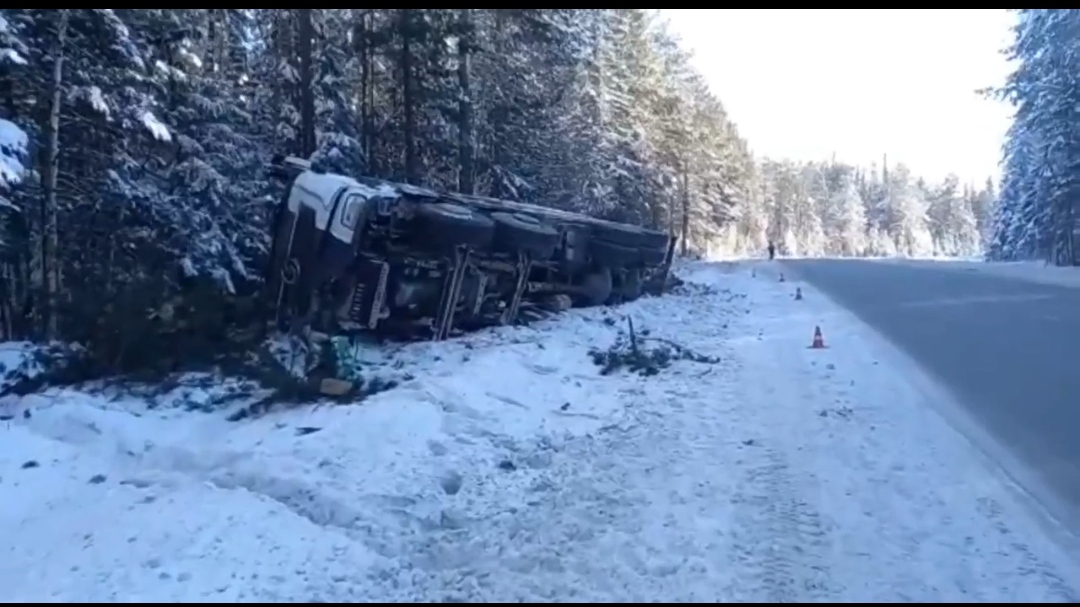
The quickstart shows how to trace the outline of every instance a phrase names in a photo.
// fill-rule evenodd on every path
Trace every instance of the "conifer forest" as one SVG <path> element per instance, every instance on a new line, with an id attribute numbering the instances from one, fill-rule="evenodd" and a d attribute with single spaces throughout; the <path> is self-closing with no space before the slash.
<path id="1" fill-rule="evenodd" d="M 1073 33 L 1080 24 L 1080 12 L 1067 9 L 1018 9 L 1013 46 L 1007 50 L 1015 68 L 1004 87 L 994 93 L 1005 98 L 1015 107 L 1016 113 L 1005 143 L 1000 198 L 992 223 L 991 237 L 986 252 L 990 260 L 1006 260 L 1041 259 L 1059 265 L 1072 265 L 1076 259 L 1074 232 L 1078 224 L 1074 208 L 1080 181 L 1080 123 L 1078 117 L 1080 94 L 1080 61 L 1075 52 L 1080 45 Z"/>

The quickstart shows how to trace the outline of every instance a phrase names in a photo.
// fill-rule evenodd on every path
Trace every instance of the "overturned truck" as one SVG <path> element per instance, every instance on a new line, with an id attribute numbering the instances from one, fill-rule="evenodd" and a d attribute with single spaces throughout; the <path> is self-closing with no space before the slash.
<path id="1" fill-rule="evenodd" d="M 274 211 L 272 245 L 266 276 L 266 292 L 274 319 L 280 329 L 314 328 L 331 334 L 362 330 L 443 340 L 456 332 L 518 322 L 527 308 L 562 308 L 618 303 L 661 291 L 667 279 L 674 250 L 674 240 L 664 233 L 540 206 L 459 193 L 441 193 L 414 186 L 320 172 L 301 159 L 277 158 L 273 174 L 285 182 L 284 195 Z"/>

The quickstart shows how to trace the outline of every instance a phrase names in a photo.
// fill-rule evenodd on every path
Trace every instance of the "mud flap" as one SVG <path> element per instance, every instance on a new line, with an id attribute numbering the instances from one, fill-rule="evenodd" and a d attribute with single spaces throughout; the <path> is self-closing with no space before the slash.
<path id="1" fill-rule="evenodd" d="M 509 305 L 504 311 L 500 319 L 500 324 L 506 325 L 515 323 L 517 319 L 523 297 L 526 291 L 528 284 L 528 280 L 532 266 L 532 262 L 530 256 L 524 253 L 519 253 L 515 269 L 517 279 L 514 293 Z"/>
<path id="2" fill-rule="evenodd" d="M 447 339 L 453 326 L 456 309 L 459 300 L 463 280 L 468 264 L 470 252 L 467 246 L 456 246 L 452 264 L 444 279 L 437 311 L 433 326 L 432 341 L 439 341 Z"/>
<path id="3" fill-rule="evenodd" d="M 677 239 L 673 235 L 669 240 L 668 246 L 665 258 L 663 263 L 658 270 L 647 283 L 645 292 L 651 295 L 658 296 L 662 294 L 668 286 L 668 282 L 670 271 L 672 265 L 677 244 Z"/>

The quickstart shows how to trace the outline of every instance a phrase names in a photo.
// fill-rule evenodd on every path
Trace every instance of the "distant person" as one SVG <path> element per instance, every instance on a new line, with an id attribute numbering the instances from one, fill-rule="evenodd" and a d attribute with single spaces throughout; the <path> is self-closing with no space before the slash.
<path id="1" fill-rule="evenodd" d="M 769 259 L 774 261 L 775 256 L 776 248 L 773 242 L 770 240 L 767 247 Z"/>

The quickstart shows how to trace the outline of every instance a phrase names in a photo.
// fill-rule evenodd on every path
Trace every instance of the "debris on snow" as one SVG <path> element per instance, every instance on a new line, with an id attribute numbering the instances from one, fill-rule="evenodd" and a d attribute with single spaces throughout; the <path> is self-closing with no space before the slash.
<path id="1" fill-rule="evenodd" d="M 323 403 L 356 404 L 373 395 L 390 390 L 412 379 L 409 369 L 398 360 L 386 357 L 362 359 L 344 346 L 329 347 L 338 340 L 319 341 L 322 346 L 310 351 L 306 344 L 297 343 L 267 342 L 250 352 L 224 353 L 217 366 L 203 371 L 188 370 L 157 376 L 137 376 L 103 377 L 95 360 L 88 358 L 82 349 L 62 345 L 36 346 L 26 343 L 12 343 L 0 350 L 0 397 L 19 396 L 70 388 L 120 397 L 143 398 L 150 409 L 176 408 L 207 413 L 226 412 L 229 420 L 239 421 L 286 409 Z"/>
<path id="2" fill-rule="evenodd" d="M 622 369 L 645 376 L 655 375 L 672 364 L 675 360 L 686 360 L 699 363 L 712 364 L 719 362 L 719 358 L 701 355 L 687 348 L 669 340 L 651 337 L 647 329 L 636 334 L 632 319 L 626 316 L 627 330 L 620 332 L 615 342 L 607 349 L 594 349 L 589 352 L 593 362 L 600 367 L 600 375 L 607 375 Z"/>

